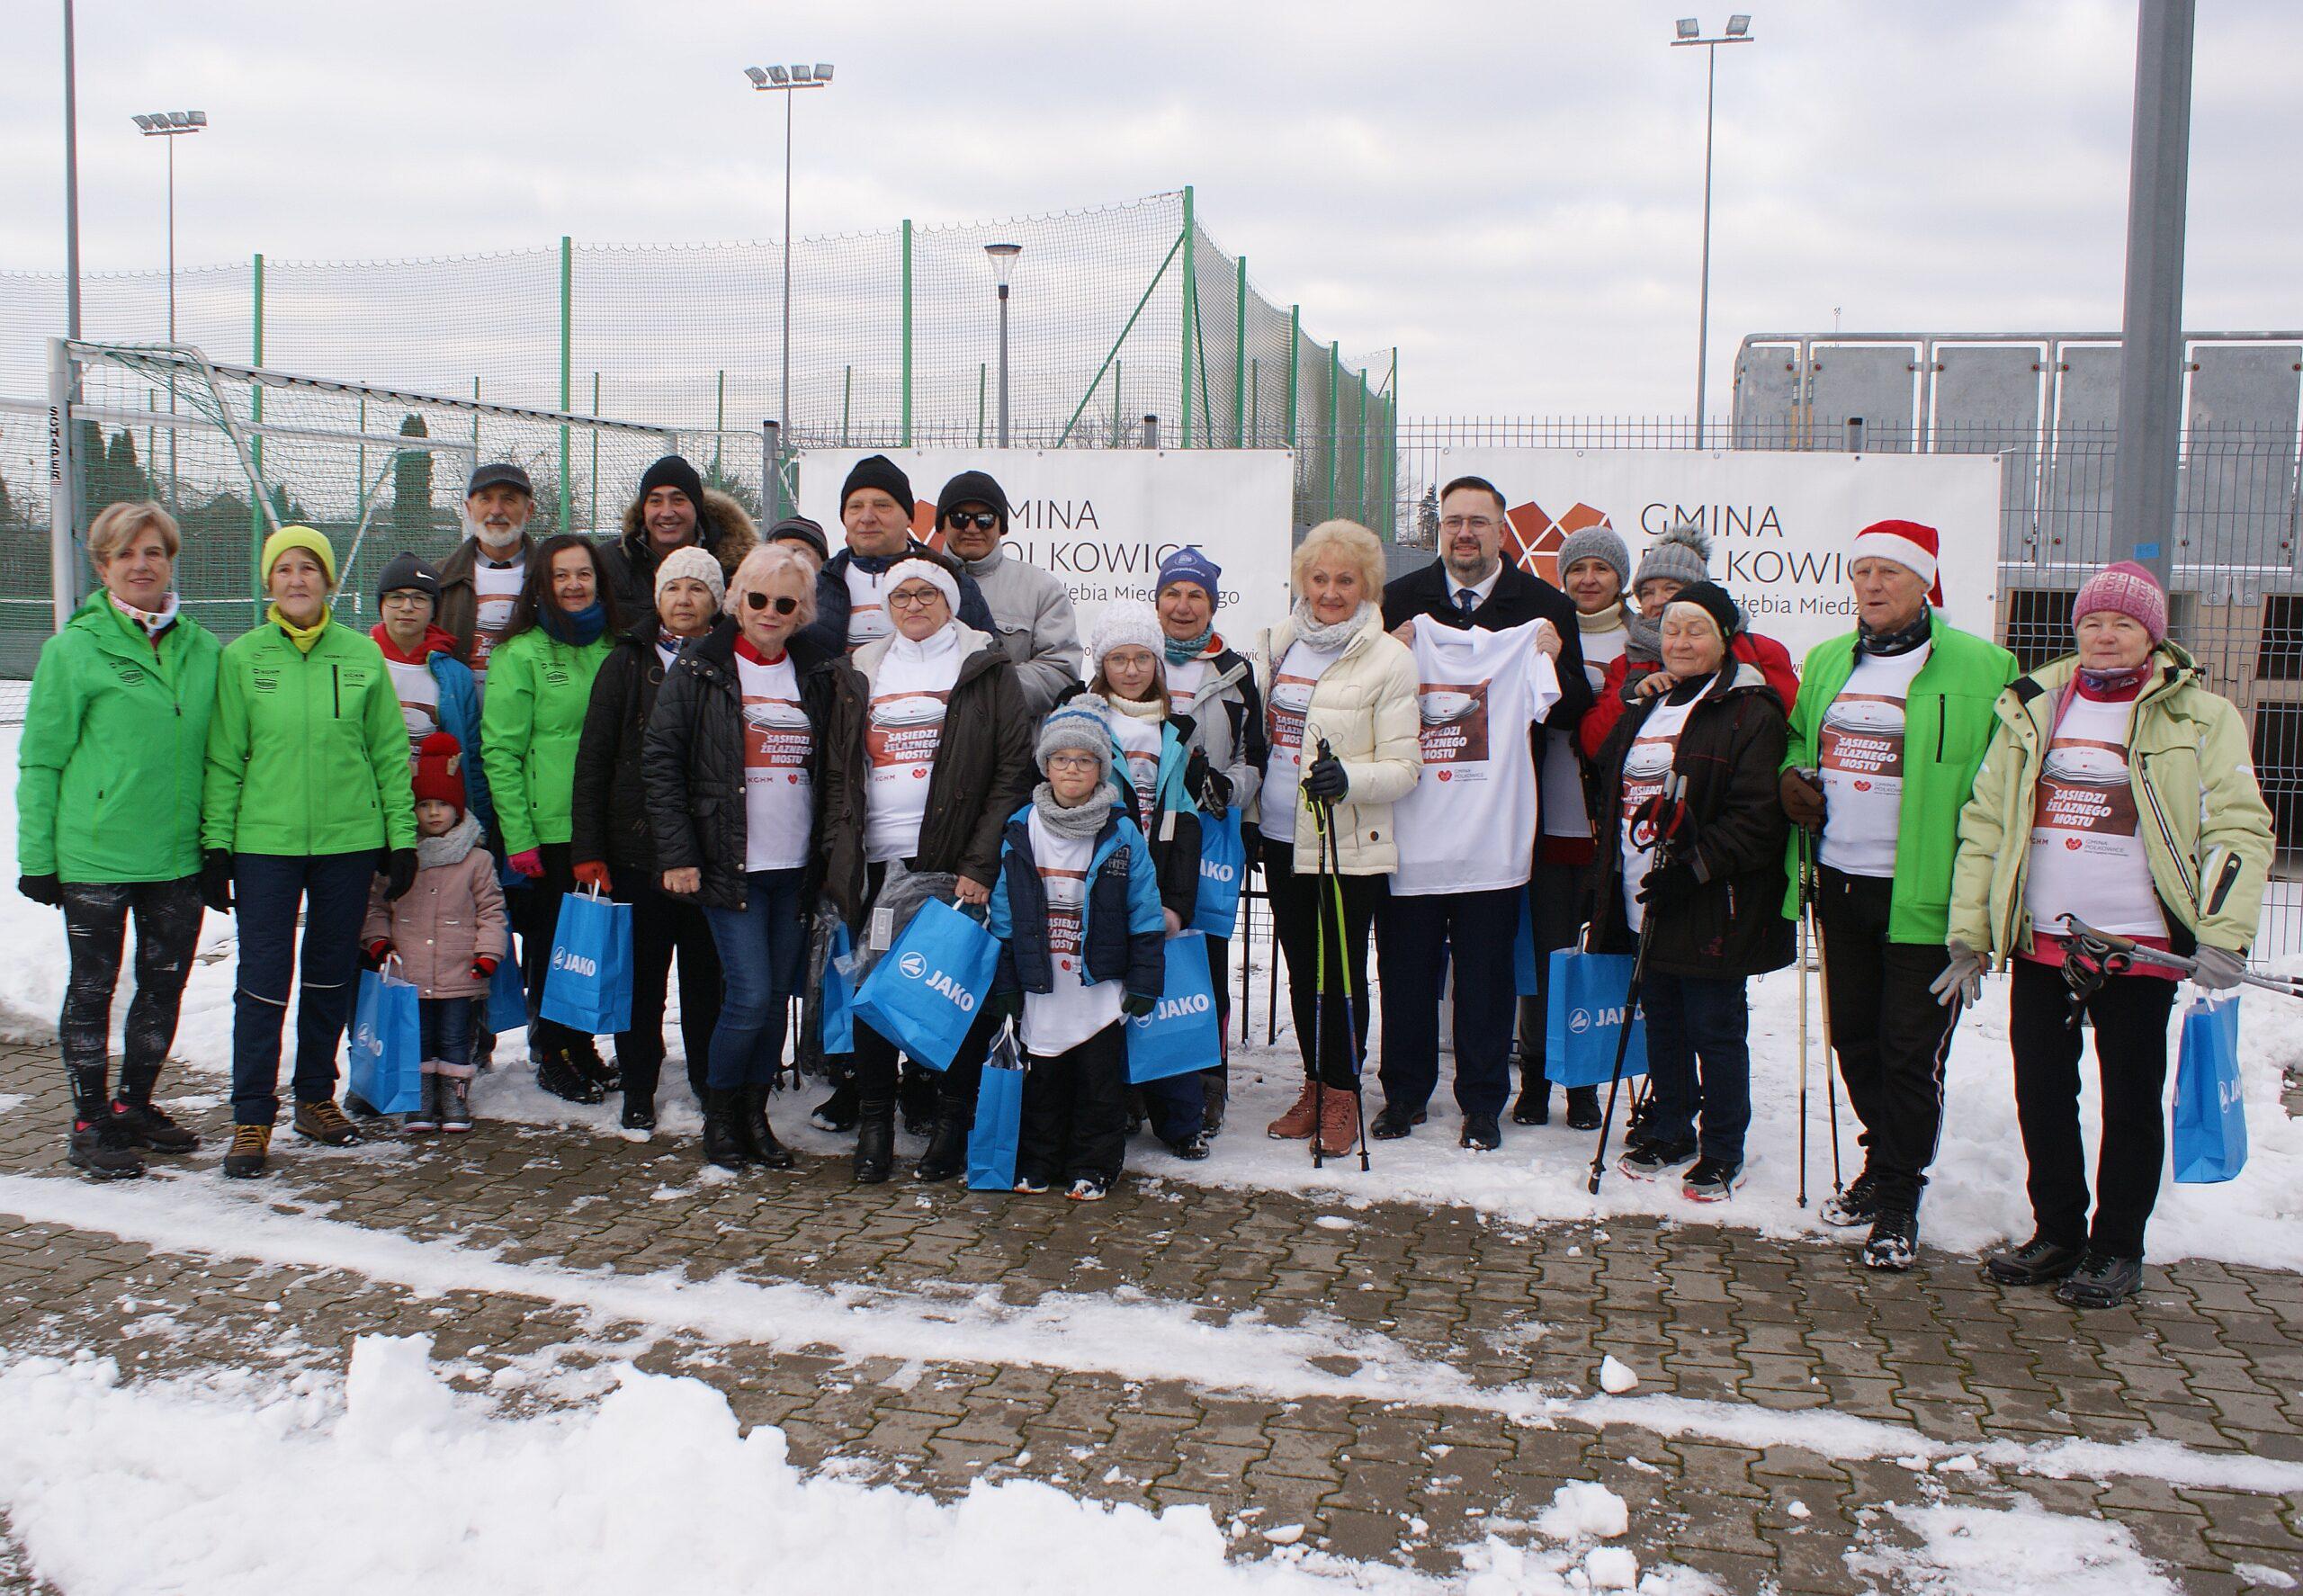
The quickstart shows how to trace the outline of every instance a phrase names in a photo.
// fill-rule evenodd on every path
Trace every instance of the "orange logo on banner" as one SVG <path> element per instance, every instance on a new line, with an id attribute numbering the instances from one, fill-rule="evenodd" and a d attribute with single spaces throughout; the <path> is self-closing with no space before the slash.
<path id="1" fill-rule="evenodd" d="M 1557 550 L 1568 535 L 1592 526 L 1612 527 L 1608 513 L 1580 502 L 1555 519 L 1531 501 L 1509 509 L 1501 549 L 1519 568 L 1555 586 L 1558 586 Z"/>
<path id="2" fill-rule="evenodd" d="M 916 540 L 940 552 L 945 550 L 945 537 L 937 522 L 936 504 L 932 501 L 916 500 L 911 518 L 911 532 Z"/>

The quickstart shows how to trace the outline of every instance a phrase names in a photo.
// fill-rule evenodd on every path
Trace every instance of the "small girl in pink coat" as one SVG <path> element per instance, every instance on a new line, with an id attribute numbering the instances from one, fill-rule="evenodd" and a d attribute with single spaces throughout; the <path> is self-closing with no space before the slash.
<path id="1" fill-rule="evenodd" d="M 404 978 L 418 987 L 424 1077 L 423 1102 L 406 1129 L 469 1132 L 473 1004 L 485 1004 L 492 974 L 507 952 L 506 916 L 493 858 L 484 845 L 480 825 L 468 811 L 462 767 L 465 755 L 454 736 L 435 731 L 420 743 L 413 776 L 418 837 L 418 872 L 413 887 L 396 901 L 387 900 L 381 875 L 372 884 L 362 937 L 371 968 L 396 955 Z"/>

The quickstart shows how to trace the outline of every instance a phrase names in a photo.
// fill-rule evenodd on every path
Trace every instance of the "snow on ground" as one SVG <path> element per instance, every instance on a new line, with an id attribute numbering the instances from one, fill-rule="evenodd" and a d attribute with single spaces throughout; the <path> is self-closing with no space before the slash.
<path id="1" fill-rule="evenodd" d="M 1915 1548 L 1894 1545 L 1882 1534 L 1845 1555 L 1849 1569 L 1860 1576 L 1892 1578 L 1895 1589 L 1916 1596 L 2030 1596 L 2051 1591 L 2058 1596 L 2180 1596 L 2181 1588 L 2144 1556 L 2132 1532 L 2115 1521 L 2054 1513 L 2020 1498 L 2012 1508 L 2000 1509 L 1967 1503 L 1887 1507 L 1886 1512 L 1918 1542 Z"/>
<path id="2" fill-rule="evenodd" d="M 1265 993 L 1260 979 L 1253 995 L 1253 1046 L 1234 1047 L 1231 1125 L 1208 1161 L 1187 1164 L 1141 1136 L 1130 1152 L 1135 1169 L 1178 1182 L 1340 1194 L 1347 1205 L 1372 1198 L 1461 1204 L 1519 1223 L 1643 1215 L 1752 1227 L 1775 1235 L 1824 1234 L 1814 1207 L 1832 1188 L 1829 1120 L 1819 1023 L 1810 1018 L 1808 1208 L 1798 1208 L 1797 974 L 1788 969 L 1751 983 L 1753 1104 L 1746 1184 L 1728 1204 L 1695 1206 L 1672 1183 L 1634 1182 L 1609 1166 L 1597 1199 L 1585 1192 L 1594 1135 L 1565 1130 L 1560 1098 L 1549 1127 L 1505 1126 L 1501 1151 L 1475 1155 L 1455 1145 L 1458 1117 L 1444 1080 L 1429 1123 L 1405 1141 L 1376 1144 L 1368 1174 L 1351 1158 L 1313 1170 L 1304 1143 L 1269 1142 L 1259 1132 L 1294 1098 L 1301 1070 L 1283 1004 L 1277 1047 L 1262 1046 Z M 2251 1144 L 2249 1163 L 2237 1180 L 2218 1186 L 2166 1186 L 2149 1233 L 2151 1256 L 2163 1263 L 2188 1256 L 2303 1271 L 2303 1122 L 2290 1121 L 2280 1102 L 2283 1069 L 2303 1063 L 2303 1003 L 2256 991 L 2245 996 L 2240 1031 Z M 2006 1044 L 2006 982 L 1994 978 L 1960 1027 L 1949 1061 L 1949 1112 L 1923 1218 L 1928 1242 L 1968 1252 L 2030 1231 Z M 0 1033 L 52 1025 L 65 981 L 64 945 L 56 911 L 0 892 L 0 943 L 18 955 L 0 964 Z M 211 915 L 187 994 L 176 1047 L 200 1077 L 171 1084 L 211 1096 L 228 1089 L 232 975 L 230 921 Z M 474 1098 L 479 1116 L 617 1136 L 615 1105 L 581 1107 L 545 1096 L 516 1070 L 483 1077 Z M 698 1122 L 677 1058 L 666 1068 L 658 1143 L 691 1148 Z M 780 1096 L 772 1107 L 779 1132 L 804 1152 L 837 1156 L 852 1142 L 808 1129 L 802 1109 L 820 1093 L 813 1085 L 796 1099 Z M 13 875 L 13 783 L 0 781 L 0 882 Z M 1843 1172 L 1850 1179 L 1860 1165 L 1853 1117 L 1843 1100 L 1838 1107 Z M 19 729 L 0 727 L 0 770 L 13 768 Z M 2091 1146 L 2099 1121 L 2091 1071 L 2083 1107 Z M 1381 1037 L 1370 1048 L 1369 1115 L 1382 1102 L 1373 1077 Z M 506 1034 L 502 1051 L 518 1055 L 518 1034 Z"/>
<path id="3" fill-rule="evenodd" d="M 697 1596 L 776 1588 L 881 1593 L 1144 1593 L 1465 1591 L 1471 1596 L 1556 1596 L 1590 1587 L 1621 1548 L 1486 1544 L 1467 1548 L 1464 1574 L 1441 1584 L 1384 1565 L 1350 1563 L 1293 1545 L 1236 1562 L 1207 1508 L 1100 1504 L 1026 1479 L 977 1484 L 949 1506 L 915 1491 L 794 1468 L 782 1430 L 764 1424 L 743 1432 L 722 1394 L 701 1381 L 618 1369 L 619 1386 L 593 1406 L 518 1418 L 450 1391 L 429 1367 L 427 1338 L 360 1337 L 345 1378 L 309 1372 L 286 1380 L 244 1371 L 130 1384 L 109 1359 L 24 1358 L 0 1367 L 0 1497 L 37 1573 L 76 1596 L 148 1591 L 157 1580 L 189 1595 L 258 1590 L 569 1595 L 668 1588 Z M 1643 1588 L 1662 1596 L 1694 1596 L 1715 1587 L 1683 1570 L 1653 1574 Z M 287 1529 L 307 1504 L 325 1504 L 326 1534 Z"/>

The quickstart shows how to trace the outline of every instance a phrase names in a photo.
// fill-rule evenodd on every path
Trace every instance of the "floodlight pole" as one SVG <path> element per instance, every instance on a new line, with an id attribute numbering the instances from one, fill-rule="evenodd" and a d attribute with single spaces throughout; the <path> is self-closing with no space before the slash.
<path id="1" fill-rule="evenodd" d="M 1695 411 L 1695 446 L 1699 450 L 1705 446 L 1707 377 L 1707 332 L 1713 179 L 1714 116 L 1716 99 L 1716 49 L 1719 45 L 1753 42 L 1748 31 L 1715 38 L 1684 37 L 1672 40 L 1673 48 L 1700 46 L 1707 51 L 1707 92 L 1697 398 Z"/>
<path id="2" fill-rule="evenodd" d="M 63 0 L 63 40 L 67 277 L 67 338 L 74 342 L 82 336 L 80 251 L 76 149 L 76 110 L 74 8 L 73 0 Z"/>
<path id="3" fill-rule="evenodd" d="M 778 436 L 787 441 L 791 435 L 790 341 L 791 333 L 792 212 L 794 129 L 793 98 L 796 91 L 829 86 L 832 67 L 826 63 L 813 67 L 793 67 L 788 74 L 783 67 L 745 69 L 755 91 L 783 93 L 785 96 L 786 121 L 784 157 L 784 191 L 780 324 L 780 371 Z M 784 507 L 780 462 L 771 462 L 772 489 L 764 483 L 763 500 L 772 516 L 781 518 Z"/>
<path id="4" fill-rule="evenodd" d="M 998 286 L 999 349 L 998 408 L 998 446 L 1004 451 L 1010 444 L 1009 372 L 1009 284 L 1002 282 Z"/>

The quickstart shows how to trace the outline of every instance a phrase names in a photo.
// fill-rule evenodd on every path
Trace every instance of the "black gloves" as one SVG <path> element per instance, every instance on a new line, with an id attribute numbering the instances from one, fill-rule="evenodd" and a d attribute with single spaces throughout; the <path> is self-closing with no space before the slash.
<path id="1" fill-rule="evenodd" d="M 1156 995 L 1131 992 L 1124 1000 L 1123 1013 L 1130 1018 L 1141 1018 L 1150 1016 L 1157 1007 L 1158 999 Z"/>
<path id="2" fill-rule="evenodd" d="M 1004 991 L 995 991 L 987 1000 L 987 1009 L 994 1023 L 1020 1020 L 1024 1006 L 1024 993 L 1019 990 Z"/>
<path id="3" fill-rule="evenodd" d="M 395 901 L 404 896 L 413 886 L 417 873 L 418 862 L 417 851 L 411 847 L 393 849 L 390 854 L 387 869 L 386 901 Z"/>
<path id="4" fill-rule="evenodd" d="M 233 871 L 231 852 L 224 849 L 209 849 L 204 852 L 200 874 L 200 892 L 203 904 L 209 909 L 220 913 L 229 913 L 233 908 Z"/>
<path id="5" fill-rule="evenodd" d="M 61 897 L 60 876 L 53 872 L 48 874 L 21 875 L 17 885 L 19 892 L 31 901 L 50 907 L 58 906 Z"/>
<path id="6" fill-rule="evenodd" d="M 1691 864 L 1683 860 L 1673 861 L 1650 869 L 1637 895 L 1639 901 L 1652 909 L 1664 909 L 1687 901 L 1694 897 L 1701 885 Z"/>
<path id="7" fill-rule="evenodd" d="M 1318 801 L 1331 802 L 1343 800 L 1349 789 L 1349 778 L 1342 763 L 1330 754 L 1316 760 L 1304 775 L 1301 785 L 1305 795 Z"/>
<path id="8" fill-rule="evenodd" d="M 1208 765 L 1204 750 L 1196 749 L 1188 755 L 1184 773 L 1184 784 L 1186 791 L 1196 798 L 1204 792 L 1208 772 Z"/>

